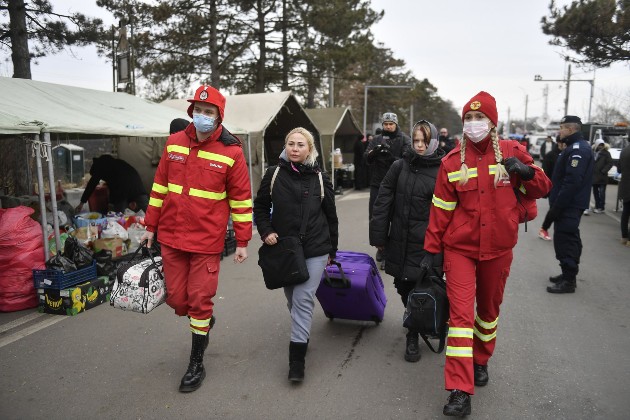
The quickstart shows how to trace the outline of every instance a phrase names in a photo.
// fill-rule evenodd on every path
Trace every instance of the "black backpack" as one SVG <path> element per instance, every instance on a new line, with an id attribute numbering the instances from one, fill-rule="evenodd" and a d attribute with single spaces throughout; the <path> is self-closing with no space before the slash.
<path id="1" fill-rule="evenodd" d="M 449 304 L 446 291 L 446 283 L 442 278 L 431 275 L 425 275 L 416 285 L 414 289 L 410 292 L 405 312 L 403 318 L 403 326 L 412 331 L 418 332 L 429 348 L 435 353 L 441 353 L 444 349 L 448 327 L 449 313 Z M 439 345 L 436 351 L 429 341 L 429 338 L 439 339 Z"/>

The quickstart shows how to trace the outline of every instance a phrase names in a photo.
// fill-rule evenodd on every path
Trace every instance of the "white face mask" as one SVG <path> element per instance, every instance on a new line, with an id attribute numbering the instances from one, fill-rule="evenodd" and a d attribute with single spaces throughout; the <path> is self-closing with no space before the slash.
<path id="1" fill-rule="evenodd" d="M 463 131 L 472 142 L 476 143 L 481 141 L 487 136 L 490 131 L 490 129 L 488 121 L 482 121 L 465 121 L 463 127 Z"/>

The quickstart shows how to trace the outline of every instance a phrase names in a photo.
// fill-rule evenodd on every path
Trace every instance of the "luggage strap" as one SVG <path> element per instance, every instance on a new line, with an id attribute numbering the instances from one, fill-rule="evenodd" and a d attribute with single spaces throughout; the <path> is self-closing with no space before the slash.
<path id="1" fill-rule="evenodd" d="M 317 173 L 318 175 L 320 186 L 320 200 L 323 201 L 324 197 L 324 187 L 322 175 L 321 171 Z M 271 195 L 273 190 L 273 186 L 275 182 L 278 173 L 280 169 L 280 166 L 276 166 L 276 168 L 273 173 L 270 185 L 270 197 Z"/>
<path id="2" fill-rule="evenodd" d="M 437 354 L 441 353 L 444 349 L 446 340 L 446 334 L 443 336 L 439 338 L 439 343 L 437 351 L 436 351 L 426 335 L 422 333 L 419 333 L 420 336 L 427 345 L 432 352 Z"/>

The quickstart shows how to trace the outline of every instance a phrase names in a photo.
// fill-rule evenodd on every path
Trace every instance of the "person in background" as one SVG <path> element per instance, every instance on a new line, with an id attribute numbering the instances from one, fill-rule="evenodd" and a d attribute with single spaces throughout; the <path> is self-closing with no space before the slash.
<path id="1" fill-rule="evenodd" d="M 438 174 L 424 244 L 425 254 L 420 266 L 427 270 L 433 267 L 435 256 L 443 252 L 447 291 L 450 308 L 450 318 L 447 339 L 445 371 L 445 388 L 451 392 L 442 412 L 448 416 L 464 416 L 471 413 L 471 396 L 475 391 L 475 386 L 486 386 L 489 380 L 487 364 L 495 349 L 500 306 L 513 257 L 513 250 L 518 238 L 519 205 L 512 184 L 523 186 L 530 198 L 541 198 L 549 192 L 550 182 L 542 170 L 533 164 L 533 159 L 518 142 L 499 140 L 497 132 L 498 114 L 494 97 L 482 91 L 470 99 L 462 109 L 463 137 L 461 144 L 443 159 Z"/>
<path id="2" fill-rule="evenodd" d="M 552 143 L 552 150 L 546 153 L 543 163 L 543 169 L 548 178 L 552 178 L 554 166 L 560 154 L 566 147 L 566 145 L 562 139 L 558 138 L 555 143 Z M 538 234 L 539 238 L 550 242 L 552 239 L 548 232 L 552 223 L 551 217 L 549 211 L 548 211 Z"/>
<path id="3" fill-rule="evenodd" d="M 169 129 L 170 134 L 173 134 L 186 129 L 186 127 L 190 124 L 188 120 L 181 118 L 176 118 L 171 121 Z"/>
<path id="4" fill-rule="evenodd" d="M 135 212 L 142 210 L 146 212 L 149 199 L 141 178 L 136 169 L 124 160 L 115 158 L 107 153 L 98 157 L 94 158 L 89 172 L 91 176 L 81 197 L 80 202 L 74 210 L 79 214 L 101 180 L 106 182 L 109 192 L 109 202 L 114 211 L 123 213 L 128 207 Z"/>
<path id="5" fill-rule="evenodd" d="M 364 155 L 368 144 L 374 137 L 370 134 L 356 139 L 354 145 L 354 189 L 359 190 L 368 187 L 368 169 Z"/>
<path id="6" fill-rule="evenodd" d="M 436 127 L 428 121 L 422 120 L 415 124 L 412 131 L 413 149 L 403 153 L 403 158 L 393 163 L 381 183 L 378 196 L 374 204 L 372 217 L 370 221 L 370 244 L 382 250 L 387 244 L 388 250 L 385 261 L 385 271 L 394 277 L 394 285 L 404 305 L 407 306 L 408 296 L 423 275 L 420 265 L 424 252 L 423 247 L 435 182 L 441 160 L 446 153 L 438 147 L 439 142 Z M 421 357 L 418 332 L 409 330 L 406 334 L 406 343 L 404 357 L 407 362 L 418 362 Z M 441 278 L 443 274 L 441 265 L 434 270 L 436 276 Z"/>
<path id="7" fill-rule="evenodd" d="M 620 222 L 621 230 L 621 243 L 630 248 L 630 238 L 628 230 L 628 226 L 630 219 L 630 143 L 621 151 L 617 167 L 617 171 L 621 176 L 618 187 L 618 198 L 623 202 L 623 208 Z"/>
<path id="8" fill-rule="evenodd" d="M 548 135 L 543 143 L 540 148 L 540 161 L 543 162 L 544 160 L 545 155 L 549 152 L 553 150 L 554 142 L 552 137 Z"/>
<path id="9" fill-rule="evenodd" d="M 188 109 L 188 115 L 194 120 L 185 129 L 169 136 L 156 172 L 145 220 L 147 231 L 141 239 L 150 247 L 158 230 L 166 285 L 168 292 L 166 302 L 178 316 L 188 316 L 187 326 L 191 332 L 192 342 L 189 364 L 179 386 L 179 392 L 192 392 L 200 387 L 206 375 L 203 363 L 204 353 L 209 343 L 209 332 L 215 323 L 213 299 L 217 291 L 221 257 L 223 252 L 227 225 L 231 216 L 237 244 L 233 262 L 243 263 L 247 258 L 247 247 L 252 235 L 252 205 L 249 175 L 240 140 L 231 134 L 222 124 L 224 120 L 225 97 L 212 86 L 202 85 L 197 89 Z"/>
<path id="10" fill-rule="evenodd" d="M 609 149 L 609 145 L 605 143 L 603 139 L 597 139 L 593 145 L 594 159 L 595 164 L 594 165 L 592 183 L 592 187 L 595 206 L 592 213 L 600 214 L 605 212 L 605 205 L 606 189 L 608 182 L 608 172 L 614 165 Z M 589 209 L 585 209 L 584 215 L 589 215 Z"/>
<path id="11" fill-rule="evenodd" d="M 455 146 L 455 144 L 453 140 L 449 137 L 448 133 L 448 129 L 444 127 L 441 127 L 439 133 L 439 146 L 445 153 L 446 154 L 452 150 Z"/>
<path id="12" fill-rule="evenodd" d="M 590 192 L 590 181 L 593 175 L 594 159 L 591 147 L 581 134 L 581 119 L 576 116 L 568 115 L 561 118 L 559 136 L 566 144 L 566 150 L 561 153 L 554 168 L 552 180 L 553 186 L 549 197 L 550 207 L 547 217 L 554 225 L 554 235 L 553 240 L 556 257 L 560 265 L 562 274 L 548 278 L 555 285 L 547 287 L 547 292 L 557 294 L 574 293 L 576 288 L 576 277 L 579 271 L 579 266 L 582 249 L 579 227 L 583 211 L 588 208 Z"/>
<path id="13" fill-rule="evenodd" d="M 369 218 L 372 218 L 373 205 L 378 195 L 379 188 L 382 180 L 389 169 L 394 162 L 402 157 L 404 152 L 411 149 L 411 138 L 408 136 L 399 128 L 397 114 L 390 112 L 385 112 L 382 117 L 382 134 L 376 135 L 368 145 L 365 154 L 366 160 L 371 169 L 369 208 Z M 384 259 L 386 252 L 386 248 L 376 252 L 376 260 L 381 263 L 381 269 L 384 269 Z"/>
<path id="14" fill-rule="evenodd" d="M 262 180 L 254 204 L 254 212 L 257 223 L 257 228 L 262 240 L 268 245 L 276 245 L 279 237 L 299 236 L 302 221 L 301 216 L 305 205 L 309 208 L 306 230 L 302 243 L 309 278 L 306 282 L 293 286 L 283 288 L 291 318 L 291 330 L 289 348 L 289 368 L 288 379 L 293 382 L 300 382 L 304 380 L 305 360 L 309 342 L 316 292 L 325 268 L 336 256 L 338 240 L 338 222 L 333 187 L 328 175 L 322 173 L 317 161 L 318 153 L 316 149 L 313 135 L 304 128 L 299 127 L 290 131 L 285 138 L 285 146 L 280 156 L 278 166 L 269 166 Z M 313 196 L 308 197 L 311 185 L 317 185 Z M 324 196 L 321 196 L 320 173 Z"/>

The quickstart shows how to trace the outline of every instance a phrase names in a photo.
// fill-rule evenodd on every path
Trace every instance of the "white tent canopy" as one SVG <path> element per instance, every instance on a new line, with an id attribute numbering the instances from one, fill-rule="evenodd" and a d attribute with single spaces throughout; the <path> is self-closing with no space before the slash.
<path id="1" fill-rule="evenodd" d="M 228 127 L 232 125 L 244 128 L 248 133 L 251 146 L 251 154 L 246 155 L 252 167 L 251 175 L 254 188 L 258 186 L 266 166 L 276 164 L 284 143 L 284 138 L 291 129 L 301 126 L 314 133 L 317 149 L 321 152 L 321 148 L 319 144 L 319 131 L 291 92 L 280 92 L 236 95 L 226 97 L 225 121 Z M 162 102 L 162 104 L 184 112 L 190 104 L 184 99 L 174 99 Z"/>

